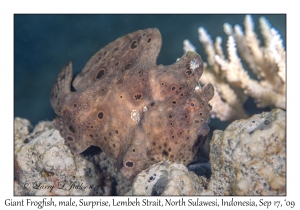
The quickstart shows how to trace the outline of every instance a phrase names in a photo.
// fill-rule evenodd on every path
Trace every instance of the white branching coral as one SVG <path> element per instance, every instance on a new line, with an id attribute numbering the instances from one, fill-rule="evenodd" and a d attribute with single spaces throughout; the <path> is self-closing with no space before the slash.
<path id="1" fill-rule="evenodd" d="M 211 83 L 215 86 L 215 95 L 211 102 L 213 108 L 212 115 L 223 121 L 230 121 L 236 119 L 244 118 L 247 116 L 242 106 L 248 96 L 254 98 L 258 107 L 278 107 L 284 109 L 286 108 L 286 98 L 285 94 L 286 90 L 286 55 L 281 38 L 277 30 L 271 27 L 268 21 L 263 17 L 260 18 L 260 29 L 264 40 L 265 46 L 261 46 L 254 31 L 254 24 L 250 15 L 246 15 L 244 23 L 244 33 L 240 25 L 235 25 L 233 29 L 229 23 L 224 23 L 224 32 L 228 35 L 227 46 L 228 59 L 225 58 L 221 45 L 222 39 L 218 36 L 214 44 L 210 37 L 204 28 L 200 27 L 198 31 L 200 41 L 203 45 L 207 56 L 207 64 L 204 65 L 204 73 L 200 80 L 200 84 Z M 250 77 L 242 64 L 241 59 L 247 64 L 249 69 L 253 72 L 257 79 L 256 81 Z M 184 50 L 193 50 L 195 49 L 189 41 L 185 39 L 184 44 Z"/>

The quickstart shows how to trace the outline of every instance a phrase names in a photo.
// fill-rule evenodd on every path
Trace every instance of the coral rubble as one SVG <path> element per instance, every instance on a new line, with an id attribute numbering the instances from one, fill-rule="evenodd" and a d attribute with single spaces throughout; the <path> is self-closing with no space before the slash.
<path id="1" fill-rule="evenodd" d="M 117 180 L 116 194 L 123 194 L 128 191 L 129 182 L 114 170 L 114 162 L 102 152 L 98 157 L 95 157 L 97 162 L 93 162 L 81 155 L 73 155 L 69 149 L 64 144 L 64 139 L 60 136 L 59 131 L 53 129 L 52 122 L 42 122 L 37 125 L 34 130 L 30 133 L 30 123 L 27 119 L 16 118 L 15 121 L 15 181 L 15 195 L 111 195 L 113 190 L 112 185 L 112 180 Z"/>
<path id="2" fill-rule="evenodd" d="M 285 94 L 286 90 L 286 53 L 280 36 L 277 30 L 271 27 L 267 20 L 264 17 L 260 18 L 260 27 L 262 35 L 264 39 L 265 46 L 261 46 L 256 34 L 254 32 L 254 25 L 250 15 L 247 15 L 244 22 L 245 32 L 243 32 L 240 26 L 236 25 L 233 30 L 229 23 L 224 24 L 224 30 L 228 37 L 227 45 L 228 61 L 225 57 L 221 45 L 222 39 L 218 36 L 214 44 L 209 35 L 204 28 L 200 27 L 198 31 L 200 41 L 204 46 L 207 57 L 207 64 L 205 64 L 204 73 L 200 80 L 201 84 L 209 82 L 213 84 L 216 91 L 211 103 L 213 107 L 212 115 L 223 121 L 230 121 L 247 117 L 246 113 L 242 106 L 248 96 L 254 98 L 258 107 L 276 107 L 286 109 L 286 98 Z M 257 78 L 257 80 L 251 78 L 243 66 L 240 59 L 237 54 L 237 51 Z M 190 50 L 195 51 L 195 49 L 189 41 L 185 39 L 184 44 L 184 51 Z"/>
<path id="3" fill-rule="evenodd" d="M 133 179 L 137 173 L 154 163 L 166 160 L 181 162 L 186 165 L 195 160 L 204 143 L 209 130 L 209 113 L 211 109 L 209 102 L 213 97 L 214 89 L 211 83 L 200 87 L 198 81 L 203 71 L 203 63 L 201 57 L 196 52 L 186 52 L 179 61 L 169 66 L 157 65 L 156 60 L 162 44 L 161 33 L 156 29 L 147 29 L 134 32 L 118 39 L 106 46 L 95 54 L 88 62 L 80 74 L 78 74 L 72 83 L 72 66 L 70 62 L 59 74 L 51 92 L 51 103 L 57 115 L 55 126 L 65 140 L 66 145 L 76 154 L 83 152 L 92 145 L 100 147 L 107 154 L 117 160 L 117 167 L 128 179 Z M 71 82 L 74 90 L 71 92 Z"/>
<path id="4" fill-rule="evenodd" d="M 286 144 L 285 111 L 277 108 L 269 112 L 265 112 L 253 116 L 248 119 L 234 121 L 224 131 L 216 130 L 213 135 L 210 147 L 211 147 L 210 159 L 212 174 L 208 182 L 205 177 L 198 177 L 192 172 L 188 172 L 186 167 L 180 164 L 164 162 L 155 165 L 137 175 L 132 186 L 132 190 L 127 194 L 140 195 L 149 195 L 153 194 L 170 195 L 272 195 L 286 195 L 286 152 L 285 148 Z"/>

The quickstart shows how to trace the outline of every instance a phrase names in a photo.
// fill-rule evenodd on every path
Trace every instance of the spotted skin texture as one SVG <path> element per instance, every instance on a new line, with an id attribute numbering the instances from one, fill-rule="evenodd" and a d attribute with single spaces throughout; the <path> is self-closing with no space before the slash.
<path id="1" fill-rule="evenodd" d="M 51 92 L 51 104 L 58 116 L 55 120 L 55 125 L 64 139 L 66 144 L 73 153 L 77 154 L 82 152 L 92 145 L 99 147 L 109 155 L 117 160 L 117 167 L 127 178 L 132 180 L 137 173 L 151 165 L 162 160 L 169 160 L 182 163 L 186 165 L 196 159 L 209 131 L 208 123 L 211 107 L 209 103 L 214 93 L 214 89 L 211 83 L 199 89 L 199 78 L 203 72 L 203 63 L 201 57 L 196 52 L 188 52 L 182 56 L 180 60 L 169 66 L 157 65 L 156 62 L 162 43 L 161 35 L 158 29 L 153 28 L 134 32 L 118 39 L 98 51 L 88 62 L 80 74 L 78 74 L 72 83 L 72 62 L 63 68 L 59 74 Z M 71 92 L 71 82 L 73 87 Z"/>

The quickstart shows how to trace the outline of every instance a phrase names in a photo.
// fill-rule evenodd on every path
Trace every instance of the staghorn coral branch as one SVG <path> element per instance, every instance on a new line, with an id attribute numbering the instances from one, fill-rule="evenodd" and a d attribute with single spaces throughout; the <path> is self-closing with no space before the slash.
<path id="1" fill-rule="evenodd" d="M 285 59 L 286 55 L 284 49 L 282 45 L 282 41 L 279 34 L 278 34 L 277 30 L 273 29 L 271 29 L 271 32 L 273 36 L 270 43 L 270 50 L 274 57 L 275 63 L 277 64 L 278 70 L 278 75 L 281 79 L 283 83 L 286 83 L 286 76 L 285 78 L 286 72 L 286 66 Z"/>
<path id="2" fill-rule="evenodd" d="M 264 83 L 260 83 L 250 78 L 247 73 L 244 69 L 237 54 L 234 38 L 231 36 L 229 36 L 227 44 L 227 49 L 229 57 L 229 61 L 224 60 L 217 56 L 216 57 L 216 62 L 220 65 L 222 70 L 226 72 L 226 78 L 229 83 L 239 87 L 243 89 L 245 94 L 250 96 L 256 99 L 258 107 L 274 106 L 286 109 L 285 108 L 285 95 L 277 93 L 272 90 L 265 87 Z"/>
<path id="3" fill-rule="evenodd" d="M 223 26 L 224 32 L 229 36 L 233 36 L 237 44 L 236 43 L 238 51 L 241 56 L 241 57 L 248 65 L 251 70 L 256 76 L 259 80 L 261 77 L 259 72 L 256 68 L 254 57 L 253 58 L 252 53 L 249 47 L 244 33 L 240 25 L 235 25 L 233 30 L 231 25 L 227 23 L 226 22 Z M 247 20 L 251 22 L 253 21 Z"/>
<path id="4" fill-rule="evenodd" d="M 267 18 L 261 17 L 259 20 L 261 32 L 264 39 L 265 47 L 260 46 L 260 43 L 254 31 L 254 26 L 253 21 L 250 15 L 246 15 L 244 23 L 245 29 L 245 36 L 240 26 L 236 25 L 234 32 L 230 35 L 233 35 L 236 41 L 239 54 L 240 54 L 242 59 L 246 62 L 252 71 L 256 75 L 259 80 L 263 80 L 262 85 L 267 88 L 271 88 L 274 92 L 285 93 L 285 51 L 282 45 L 282 41 L 279 34 L 275 29 L 271 27 L 270 23 L 265 19 Z M 224 24 L 224 31 L 226 32 L 231 30 L 225 28 L 230 24 Z"/>
<path id="5" fill-rule="evenodd" d="M 260 44 L 259 39 L 258 41 L 257 36 L 254 32 L 254 24 L 251 16 L 250 15 L 246 15 L 244 23 L 245 29 L 245 38 L 247 42 L 247 44 L 252 54 L 256 61 L 256 63 L 261 63 L 264 61 L 263 54 L 259 46 Z"/>
<path id="6" fill-rule="evenodd" d="M 196 49 L 189 40 L 186 39 L 186 41 L 185 39 L 183 43 L 184 47 L 184 51 L 186 52 L 191 51 L 195 52 L 196 50 Z"/>
<path id="7" fill-rule="evenodd" d="M 273 36 L 271 32 L 271 26 L 267 19 L 263 17 L 262 17 L 260 18 L 259 19 L 260 27 L 262 36 L 263 36 L 266 47 L 269 47 L 270 43 L 269 40 L 271 40 Z"/>
<path id="8" fill-rule="evenodd" d="M 218 54 L 221 58 L 225 58 L 222 47 L 221 46 L 222 42 L 222 38 L 221 37 L 217 37 L 215 41 L 215 45 L 214 45 L 217 56 Z"/>
<path id="9" fill-rule="evenodd" d="M 270 23 L 262 16 L 259 20 L 261 33 L 264 39 L 265 46 L 261 46 L 260 42 L 257 37 L 254 31 L 254 24 L 251 15 L 246 15 L 244 22 L 245 31 L 238 24 L 233 27 L 226 22 L 223 26 L 225 32 L 228 36 L 227 44 L 228 60 L 225 57 L 221 45 L 222 39 L 217 37 L 215 43 L 213 43 L 211 37 L 203 27 L 200 27 L 198 31 L 200 41 L 203 45 L 206 53 L 208 63 L 204 65 L 204 70 L 203 75 L 200 80 L 200 83 L 211 83 L 215 86 L 216 93 L 211 102 L 213 107 L 212 114 L 216 117 L 223 121 L 244 118 L 247 116 L 242 106 L 248 96 L 254 98 L 258 107 L 262 107 L 273 106 L 285 109 L 285 105 L 286 99 L 285 95 L 286 89 L 286 53 L 280 35 L 276 29 L 272 28 Z M 248 66 L 256 76 L 258 80 L 251 79 L 241 62 L 241 59 L 245 61 Z"/>
<path id="10" fill-rule="evenodd" d="M 212 66 L 215 64 L 214 55 L 215 55 L 215 51 L 213 45 L 213 43 L 210 36 L 207 32 L 203 27 L 201 27 L 198 29 L 199 39 L 200 41 L 204 46 L 207 56 L 207 60 L 209 65 Z"/>

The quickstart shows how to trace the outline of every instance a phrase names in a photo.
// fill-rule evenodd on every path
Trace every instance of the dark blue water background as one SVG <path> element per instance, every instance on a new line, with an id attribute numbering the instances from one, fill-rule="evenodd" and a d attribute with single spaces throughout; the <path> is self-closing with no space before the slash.
<path id="1" fill-rule="evenodd" d="M 43 120 L 52 120 L 55 116 L 54 112 L 50 104 L 50 92 L 59 70 L 71 60 L 73 64 L 73 73 L 78 74 L 82 69 L 91 56 L 107 44 L 122 36 L 137 30 L 155 27 L 159 29 L 162 35 L 163 41 L 162 48 L 157 63 L 159 64 L 168 65 L 173 63 L 183 55 L 183 40 L 188 39 L 193 43 L 197 51 L 206 62 L 206 56 L 203 48 L 198 39 L 198 34 L 197 30 L 201 26 L 205 28 L 214 40 L 217 35 L 223 37 L 223 46 L 225 50 L 227 37 L 223 31 L 223 25 L 226 21 L 232 25 L 238 24 L 243 25 L 244 15 L 14 15 L 14 116 L 26 118 L 34 125 Z M 260 16 L 265 16 L 280 33 L 284 41 L 284 46 L 286 42 L 286 15 L 257 15 L 252 15 L 255 25 L 255 30 L 261 39 L 258 24 L 258 20 Z M 256 109 L 252 100 L 246 103 L 245 108 L 249 114 L 259 113 L 264 109 Z M 217 120 L 213 120 L 211 123 L 212 128 L 224 129 L 227 123 L 221 123 Z"/>

